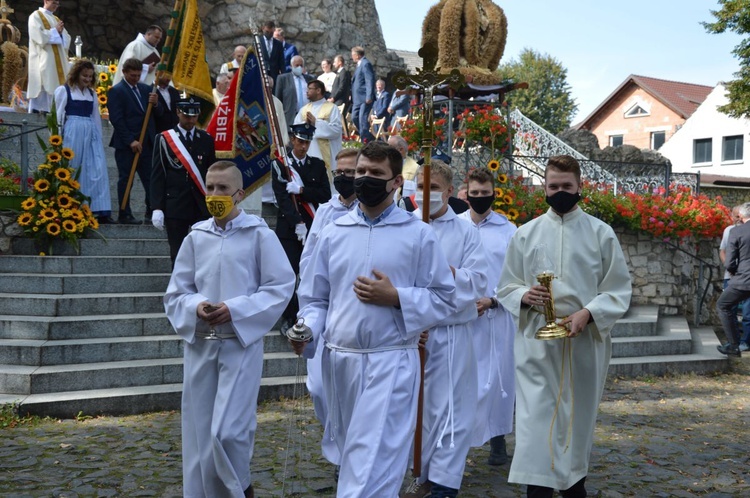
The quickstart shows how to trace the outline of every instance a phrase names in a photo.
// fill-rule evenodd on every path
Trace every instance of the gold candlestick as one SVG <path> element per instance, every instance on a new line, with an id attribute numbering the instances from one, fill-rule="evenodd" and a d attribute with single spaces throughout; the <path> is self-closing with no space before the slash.
<path id="1" fill-rule="evenodd" d="M 544 304 L 544 314 L 547 324 L 535 333 L 535 338 L 541 340 L 550 340 L 566 338 L 568 334 L 568 330 L 556 322 L 556 315 L 552 290 L 552 280 L 556 277 L 550 272 L 544 272 L 537 275 L 537 281 L 546 288 L 550 295 L 550 299 Z"/>

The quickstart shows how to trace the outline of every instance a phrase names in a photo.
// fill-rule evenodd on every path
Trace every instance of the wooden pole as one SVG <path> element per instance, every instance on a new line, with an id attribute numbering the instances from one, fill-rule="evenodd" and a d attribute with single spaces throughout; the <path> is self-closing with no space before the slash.
<path id="1" fill-rule="evenodd" d="M 167 64 L 167 60 L 172 57 L 172 46 L 175 36 L 175 31 L 177 27 L 184 0 L 175 0 L 175 5 L 172 14 L 164 45 L 162 49 L 160 62 L 157 68 L 156 79 L 151 92 L 155 95 L 157 87 L 156 81 L 160 79 Z M 125 192 L 120 207 L 120 211 L 124 211 L 129 201 L 129 197 L 138 163 L 142 152 L 137 152 L 132 163 L 130 172 Z M 139 138 L 140 145 L 143 146 L 153 106 L 150 101 L 147 106 Z"/>

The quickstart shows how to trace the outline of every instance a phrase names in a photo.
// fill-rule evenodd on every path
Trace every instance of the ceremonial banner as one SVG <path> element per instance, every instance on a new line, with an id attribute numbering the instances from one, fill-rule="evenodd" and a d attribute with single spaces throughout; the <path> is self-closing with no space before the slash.
<path id="1" fill-rule="evenodd" d="M 214 113 L 205 130 L 215 138 L 216 157 L 233 160 L 243 175 L 243 188 L 248 194 L 262 185 L 270 174 L 271 160 L 271 138 L 266 104 L 263 91 L 264 84 L 260 65 L 253 45 L 249 45 L 246 53 L 242 68 L 234 77 L 227 92 Z"/>
<path id="2" fill-rule="evenodd" d="M 214 109 L 211 79 L 205 51 L 205 44 L 198 9 L 197 0 L 185 0 L 182 5 L 176 4 L 176 11 L 178 15 L 178 21 L 173 40 L 170 47 L 165 46 L 163 51 L 167 56 L 165 67 L 158 68 L 170 74 L 174 85 L 177 89 L 197 97 L 201 102 L 201 114 L 198 121 L 204 123 Z"/>

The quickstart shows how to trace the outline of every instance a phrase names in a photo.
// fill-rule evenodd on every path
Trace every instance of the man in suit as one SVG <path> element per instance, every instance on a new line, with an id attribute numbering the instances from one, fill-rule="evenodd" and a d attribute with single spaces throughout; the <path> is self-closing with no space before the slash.
<path id="1" fill-rule="evenodd" d="M 372 116 L 377 119 L 386 118 L 382 126 L 387 130 L 390 124 L 390 119 L 391 115 L 387 110 L 389 104 L 391 99 L 390 93 L 385 90 L 385 81 L 382 79 L 378 79 L 376 83 L 376 99 L 373 105 Z"/>
<path id="2" fill-rule="evenodd" d="M 360 46 L 354 46 L 351 51 L 352 59 L 357 65 L 352 82 L 351 98 L 352 102 L 352 121 L 354 125 L 358 130 L 361 142 L 366 142 L 370 141 L 374 138 L 369 130 L 369 117 L 375 98 L 375 74 L 372 66 L 365 56 L 365 50 Z"/>
<path id="3" fill-rule="evenodd" d="M 299 55 L 298 49 L 293 44 L 286 42 L 283 28 L 279 27 L 276 27 L 274 33 L 274 39 L 280 41 L 282 44 L 285 64 L 283 72 L 291 72 L 291 60 L 295 55 Z"/>
<path id="4" fill-rule="evenodd" d="M 153 112 L 148 122 L 143 142 L 139 142 L 142 127 L 145 119 L 147 106 L 150 102 L 158 110 L 158 100 L 157 93 L 150 93 L 150 87 L 139 82 L 142 71 L 142 65 L 139 59 L 132 58 L 124 61 L 122 65 L 123 80 L 109 89 L 108 97 L 109 120 L 113 127 L 113 134 L 109 145 L 115 149 L 115 157 L 119 175 L 117 187 L 118 193 L 118 204 L 120 208 L 118 222 L 122 224 L 138 224 L 142 222 L 133 217 L 129 200 L 122 210 L 122 204 L 135 154 L 140 154 L 136 170 L 144 188 L 147 219 L 151 215 L 150 196 L 150 183 L 153 141 L 156 132 Z"/>
<path id="5" fill-rule="evenodd" d="M 155 126 L 157 134 L 175 127 L 178 123 L 177 105 L 180 99 L 180 93 L 172 86 L 170 86 L 171 78 L 168 76 L 163 76 L 157 80 L 158 111 L 155 115 Z"/>
<path id="6" fill-rule="evenodd" d="M 151 198 L 153 209 L 152 222 L 155 227 L 162 230 L 166 227 L 171 259 L 173 264 L 183 240 L 189 232 L 192 225 L 210 217 L 205 200 L 205 178 L 208 168 L 216 161 L 214 140 L 212 136 L 196 127 L 197 120 L 200 113 L 200 102 L 191 96 L 176 102 L 177 114 L 179 122 L 176 126 L 157 135 L 154 150 L 151 183 Z"/>
<path id="7" fill-rule="evenodd" d="M 716 304 L 720 319 L 728 342 L 722 345 L 717 346 L 718 351 L 725 355 L 740 357 L 741 353 L 739 348 L 740 334 L 736 312 L 736 307 L 741 301 L 750 298 L 750 222 L 750 201 L 741 205 L 739 214 L 742 224 L 734 227 L 730 233 L 726 251 L 725 266 L 727 271 L 730 275 L 729 285 L 723 291 Z"/>
<path id="8" fill-rule="evenodd" d="M 300 56 L 296 56 L 291 59 L 292 72 L 280 75 L 275 83 L 275 96 L 283 103 L 284 113 L 287 123 L 293 123 L 298 112 L 308 102 L 307 95 L 307 83 L 313 79 L 310 75 L 304 73 L 304 59 Z"/>
<path id="9" fill-rule="evenodd" d="M 343 55 L 335 55 L 333 62 L 334 69 L 336 75 L 332 85 L 331 94 L 329 101 L 339 106 L 343 104 L 348 104 L 350 100 L 351 84 L 351 77 L 347 69 L 345 67 Z"/>
<path id="10" fill-rule="evenodd" d="M 331 191 L 325 164 L 323 160 L 307 155 L 316 127 L 306 122 L 291 126 L 291 152 L 286 159 L 287 168 L 274 163 L 272 170 L 272 186 L 279 209 L 275 231 L 295 273 L 299 274 L 299 263 L 305 239 L 312 223 L 315 211 L 320 203 L 327 202 L 331 197 Z M 286 323 L 281 330 L 285 331 L 294 323 L 299 307 L 296 294 L 294 295 L 282 316 Z"/>
<path id="11" fill-rule="evenodd" d="M 273 37 L 275 30 L 275 23 L 272 21 L 266 21 L 262 28 L 261 51 L 265 63 L 267 74 L 272 77 L 275 83 L 279 75 L 284 73 L 285 65 L 283 44 L 278 40 Z"/>

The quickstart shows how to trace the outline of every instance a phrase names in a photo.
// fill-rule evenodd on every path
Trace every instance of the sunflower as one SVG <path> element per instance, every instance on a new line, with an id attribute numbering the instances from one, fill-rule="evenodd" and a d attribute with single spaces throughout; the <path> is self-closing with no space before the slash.
<path id="1" fill-rule="evenodd" d="M 517 219 L 519 215 L 519 211 L 514 208 L 510 208 L 509 210 L 508 208 L 507 216 L 510 221 L 513 221 Z"/>
<path id="2" fill-rule="evenodd" d="M 66 168 L 57 168 L 54 173 L 55 177 L 59 179 L 61 181 L 66 181 L 70 179 L 71 178 L 70 171 Z"/>
<path id="3" fill-rule="evenodd" d="M 498 175 L 497 180 L 499 183 L 503 184 L 507 182 L 508 180 L 508 179 L 507 175 L 503 173 L 503 174 Z"/>
<path id="4" fill-rule="evenodd" d="M 48 180 L 44 179 L 38 179 L 34 184 L 34 189 L 38 192 L 42 193 L 48 190 L 50 186 L 50 182 Z"/>
<path id="5" fill-rule="evenodd" d="M 62 151 L 62 156 L 67 159 L 69 160 L 73 158 L 75 154 L 74 153 L 71 149 L 67 148 L 63 148 Z"/>
<path id="6" fill-rule="evenodd" d="M 102 95 L 102 94 L 104 91 L 105 90 L 101 87 L 97 87 L 96 90 L 97 95 Z"/>
<path id="7" fill-rule="evenodd" d="M 90 226 L 93 230 L 97 230 L 99 227 L 99 223 L 97 219 L 93 217 L 92 217 L 89 224 Z"/>
<path id="8" fill-rule="evenodd" d="M 109 77 L 108 73 L 104 72 L 103 72 L 99 74 L 99 81 L 104 82 L 105 82 L 109 81 Z"/>
<path id="9" fill-rule="evenodd" d="M 73 233 L 77 230 L 77 224 L 72 220 L 66 220 L 62 222 L 62 227 L 66 232 Z"/>
<path id="10" fill-rule="evenodd" d="M 61 136 L 59 135 L 52 135 L 49 140 L 50 144 L 53 146 L 58 146 L 62 145 L 63 140 Z"/>
<path id="11" fill-rule="evenodd" d="M 49 223 L 46 228 L 48 234 L 55 236 L 59 235 L 61 230 L 60 225 L 56 223 Z"/>
<path id="12" fill-rule="evenodd" d="M 68 180 L 68 184 L 69 184 L 71 188 L 78 189 L 80 189 L 80 183 L 77 181 L 71 178 L 72 179 Z"/>
<path id="13" fill-rule="evenodd" d="M 76 208 L 72 208 L 74 209 L 71 209 L 71 217 L 76 220 L 78 221 L 82 221 L 84 219 L 84 215 L 82 211 Z"/>
<path id="14" fill-rule="evenodd" d="M 75 200 L 66 194 L 61 194 L 63 195 L 59 195 L 57 201 L 60 208 L 66 209 L 72 207 L 74 201 Z"/>
<path id="15" fill-rule="evenodd" d="M 30 197 L 26 199 L 21 203 L 22 210 L 23 209 L 27 211 L 33 209 L 36 205 L 37 204 L 34 198 Z"/>
<path id="16" fill-rule="evenodd" d="M 32 214 L 30 213 L 22 213 L 17 219 L 17 221 L 18 225 L 23 226 L 28 226 L 31 222 L 33 218 Z"/>
<path id="17" fill-rule="evenodd" d="M 490 161 L 489 161 L 487 165 L 487 167 L 490 171 L 494 172 L 498 170 L 500 166 L 500 162 L 494 159 Z"/>
<path id="18" fill-rule="evenodd" d="M 60 161 L 62 157 L 59 153 L 55 152 L 51 153 L 47 155 L 47 160 L 51 163 L 56 163 Z"/>
<path id="19" fill-rule="evenodd" d="M 81 206 L 81 210 L 86 218 L 93 216 L 89 206 L 84 204 L 84 205 Z"/>
<path id="20" fill-rule="evenodd" d="M 115 64 L 110 64 L 108 67 L 108 71 L 113 74 L 115 74 L 117 71 L 117 65 Z"/>
<path id="21" fill-rule="evenodd" d="M 495 212 L 502 215 L 507 217 L 507 213 L 504 210 L 500 209 L 495 209 Z"/>
<path id="22" fill-rule="evenodd" d="M 511 205 L 513 204 L 513 198 L 509 195 L 506 194 L 503 198 L 503 202 L 506 204 Z"/>
<path id="23" fill-rule="evenodd" d="M 39 212 L 39 216 L 42 221 L 46 221 L 53 220 L 58 214 L 56 210 L 49 208 L 45 208 Z"/>
<path id="24" fill-rule="evenodd" d="M 58 194 L 66 194 L 71 192 L 71 188 L 65 185 L 62 185 L 58 187 Z"/>
<path id="25" fill-rule="evenodd" d="M 108 101 L 106 95 L 100 95 L 99 94 L 98 99 L 99 104 L 104 105 L 106 105 Z"/>
<path id="26" fill-rule="evenodd" d="M 495 195 L 495 197 L 498 199 L 502 199 L 504 195 L 504 192 L 502 188 L 497 187 L 494 189 Z"/>

